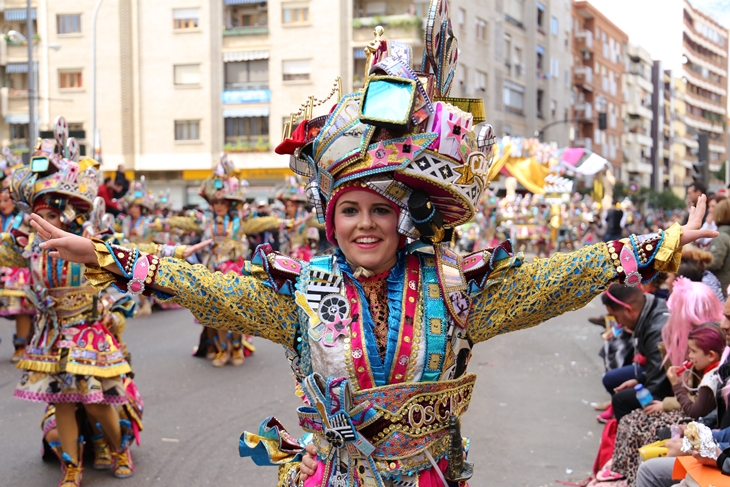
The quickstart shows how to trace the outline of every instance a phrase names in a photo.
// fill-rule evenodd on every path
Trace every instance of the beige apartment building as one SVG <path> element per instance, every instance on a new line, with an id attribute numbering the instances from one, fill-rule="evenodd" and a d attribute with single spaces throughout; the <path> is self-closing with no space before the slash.
<path id="1" fill-rule="evenodd" d="M 250 196 L 265 198 L 287 173 L 288 159 L 272 152 L 281 139 L 284 122 L 311 96 L 318 100 L 327 97 L 340 74 L 345 93 L 361 87 L 364 76 L 364 47 L 372 38 L 374 25 L 383 25 L 388 39 L 408 41 L 414 48 L 414 68 L 419 69 L 429 0 L 350 0 L 339 2 L 304 0 L 106 0 L 97 12 L 97 121 L 104 170 L 111 171 L 121 164 L 136 176 L 145 175 L 151 190 L 172 189 L 172 198 L 179 205 L 198 203 L 197 182 L 208 175 L 213 162 L 224 149 L 251 185 Z M 483 98 L 487 117 L 500 135 L 539 136 L 562 147 L 568 144 L 568 125 L 562 122 L 570 116 L 571 24 L 570 5 L 563 0 L 453 0 L 450 4 L 453 27 L 459 41 L 459 65 L 451 96 Z M 58 1 L 35 0 L 35 53 L 38 64 L 38 125 L 41 132 L 49 130 L 56 115 L 64 115 L 87 154 L 93 151 L 92 31 L 95 0 Z M 5 81 L 0 91 L 0 142 L 18 149 L 27 148 L 28 100 L 27 45 L 6 35 L 0 42 L 0 64 L 5 70 Z M 26 30 L 25 0 L 0 0 L 3 33 Z M 314 109 L 315 115 L 327 112 L 335 98 Z"/>
<path id="2" fill-rule="evenodd" d="M 681 75 L 686 83 L 684 99 L 686 109 L 685 122 L 687 135 L 695 140 L 699 133 L 707 133 L 709 140 L 709 171 L 717 171 L 728 158 L 727 149 L 728 145 L 727 126 L 728 51 L 728 29 L 719 24 L 710 16 L 695 8 L 685 0 L 683 11 L 683 71 Z"/>
<path id="3" fill-rule="evenodd" d="M 653 119 L 652 104 L 652 97 L 654 90 L 652 79 L 652 59 L 650 53 L 640 46 L 629 43 L 625 48 L 626 54 L 625 59 L 626 65 L 623 80 L 623 92 L 624 102 L 622 110 L 625 131 L 622 135 L 623 172 L 628 182 L 635 182 L 641 187 L 650 187 L 653 168 L 651 161 L 653 142 L 651 135 L 651 124 Z"/>

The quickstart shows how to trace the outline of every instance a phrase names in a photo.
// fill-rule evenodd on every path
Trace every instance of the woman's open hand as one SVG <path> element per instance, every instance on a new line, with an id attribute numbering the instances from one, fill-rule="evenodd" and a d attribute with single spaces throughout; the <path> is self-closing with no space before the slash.
<path id="1" fill-rule="evenodd" d="M 213 239 L 208 239 L 195 245 L 187 246 L 183 252 L 183 258 L 188 259 L 192 255 L 198 251 L 210 245 L 213 241 Z"/>
<path id="2" fill-rule="evenodd" d="M 31 215 L 30 225 L 37 231 L 37 236 L 44 241 L 39 246 L 45 250 L 50 250 L 50 257 L 59 258 L 67 261 L 85 264 L 97 264 L 97 260 L 93 243 L 90 239 L 72 234 L 64 231 L 47 222 L 35 213 Z"/>
<path id="3" fill-rule="evenodd" d="M 311 476 L 315 474 L 318 466 L 316 458 L 317 452 L 316 447 L 313 443 L 309 443 L 306 447 L 306 454 L 303 456 L 302 461 L 300 468 L 300 481 L 303 482 L 307 480 Z"/>
<path id="4" fill-rule="evenodd" d="M 680 247 L 688 244 L 702 238 L 713 238 L 717 237 L 718 233 L 717 231 L 708 229 L 701 229 L 706 211 L 707 197 L 703 194 L 698 199 L 696 206 L 690 208 L 690 213 L 687 223 L 682 228 L 682 234 L 680 240 Z"/>

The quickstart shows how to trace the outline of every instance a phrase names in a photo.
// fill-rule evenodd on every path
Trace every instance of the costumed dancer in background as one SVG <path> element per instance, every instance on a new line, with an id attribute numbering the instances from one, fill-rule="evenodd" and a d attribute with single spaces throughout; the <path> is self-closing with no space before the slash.
<path id="1" fill-rule="evenodd" d="M 154 294 L 188 307 L 204 325 L 260 336 L 283 345 L 306 402 L 298 411 L 300 423 L 310 437 L 297 442 L 274 417 L 266 420 L 257 434 L 243 433 L 238 451 L 259 463 L 279 464 L 279 486 L 324 486 L 465 485 L 473 471 L 466 459 L 459 419 L 468 408 L 476 376 L 467 372 L 472 346 L 500 334 L 537 325 L 557 315 L 584 306 L 615 281 L 635 285 L 653 278 L 657 271 L 675 271 L 681 259 L 681 245 L 716 232 L 699 230 L 706 200 L 702 196 L 687 225 L 654 234 L 589 246 L 575 252 L 524 263 L 522 254 L 513 254 L 509 242 L 462 257 L 448 247 L 453 229 L 471 219 L 481 195 L 500 168 L 493 167 L 491 126 L 473 126 L 483 115 L 482 101 L 448 98 L 458 50 L 449 19 L 447 0 L 432 0 L 426 25 L 425 73 L 413 73 L 410 45 L 383 39 L 383 27 L 376 28 L 376 38 L 366 47 L 367 80 L 363 91 L 342 96 L 334 108 L 323 107 L 324 116 L 311 118 L 311 106 L 295 141 L 286 132 L 292 170 L 309 180 L 306 195 L 336 248 L 334 255 L 317 256 L 307 264 L 260 246 L 243 266 L 243 275 L 214 273 L 205 268 L 71 235 L 33 215 L 31 222 L 54 255 L 87 263 L 96 286 Z M 158 262 L 145 288 L 136 287 L 132 276 Z"/>
<path id="2" fill-rule="evenodd" d="M 16 268 L 8 267 L 2 267 L 0 271 L 2 282 L 0 293 L 0 316 L 7 319 L 16 321 L 16 331 L 13 337 L 14 352 L 11 359 L 14 364 L 20 361 L 24 354 L 28 341 L 32 335 L 32 326 L 33 316 L 36 312 L 26 298 L 25 288 L 30 281 L 30 273 L 27 267 Z M 0 195 L 0 216 L 1 232 L 9 234 L 27 229 L 23 223 L 23 212 L 19 211 L 10 194 L 10 179 L 7 175 L 3 180 Z M 6 171 L 10 173 L 11 169 L 7 167 Z"/>
<path id="3" fill-rule="evenodd" d="M 284 204 L 284 218 L 279 233 L 279 252 L 285 255 L 294 255 L 299 253 L 299 247 L 308 246 L 308 227 L 320 228 L 315 216 L 305 209 L 307 201 L 304 185 L 299 183 L 298 179 L 294 177 L 287 177 L 284 185 L 277 190 L 275 198 Z"/>
<path id="4" fill-rule="evenodd" d="M 30 271 L 29 299 L 38 311 L 35 319 L 33 336 L 18 366 L 24 373 L 14 393 L 15 397 L 30 401 L 52 403 L 55 407 L 55 419 L 59 441 L 55 448 L 62 460 L 63 478 L 59 485 L 63 487 L 79 486 L 81 481 L 83 440 L 79 433 L 76 411 L 81 406 L 101 427 L 105 440 L 111 448 L 108 452 L 108 466 L 118 478 L 130 477 L 134 469 L 128 446 L 133 435 L 131 423 L 120 420 L 116 407 L 128 403 L 123 379 L 131 370 L 118 341 L 109 329 L 118 318 L 100 313 L 97 304 L 97 291 L 87 283 L 84 265 L 49 256 L 49 251 L 39 248 L 40 241 L 35 234 L 2 233 L 4 244 L 0 249 L 0 265 L 13 268 L 28 267 Z M 17 167 L 11 175 L 11 191 L 16 202 L 26 205 L 61 229 L 80 232 L 83 215 L 89 212 L 99 184 L 98 163 L 91 158 L 76 162 L 79 147 L 74 139 L 69 139 L 66 121 L 60 116 L 54 123 L 55 139 L 41 140 L 32 154 L 30 165 Z"/>
<path id="5" fill-rule="evenodd" d="M 167 219 L 167 224 L 173 228 L 179 228 L 201 233 L 203 239 L 212 239 L 213 244 L 206 246 L 203 258 L 203 264 L 212 271 L 241 275 L 244 262 L 249 252 L 247 234 L 272 230 L 279 227 L 281 220 L 275 217 L 251 218 L 243 219 L 240 214 L 241 208 L 246 201 L 247 180 L 240 181 L 233 175 L 234 165 L 224 152 L 214 167 L 212 176 L 203 182 L 200 193 L 210 206 L 210 211 L 205 213 L 201 221 L 197 221 L 184 217 L 175 217 Z M 204 328 L 201 334 L 201 341 L 194 355 L 199 356 L 207 356 L 215 367 L 221 367 L 227 364 L 243 365 L 245 357 L 256 351 L 249 337 L 245 337 L 242 333 Z"/>

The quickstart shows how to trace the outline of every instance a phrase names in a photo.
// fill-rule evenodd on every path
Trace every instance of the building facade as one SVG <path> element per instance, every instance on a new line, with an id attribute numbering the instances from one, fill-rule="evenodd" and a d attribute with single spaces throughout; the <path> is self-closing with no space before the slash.
<path id="1" fill-rule="evenodd" d="M 651 126 L 653 118 L 652 99 L 654 88 L 652 81 L 652 58 L 648 51 L 637 45 L 630 43 L 625 46 L 625 73 L 622 78 L 623 84 L 622 90 L 624 101 L 622 108 L 622 116 L 624 124 L 624 132 L 622 136 L 622 144 L 623 172 L 627 182 L 635 183 L 642 187 L 650 187 L 653 170 L 651 155 L 654 141 L 651 135 Z"/>
<path id="2" fill-rule="evenodd" d="M 698 133 L 707 133 L 709 140 L 709 167 L 710 173 L 717 171 L 728 158 L 727 114 L 728 62 L 728 29 L 719 24 L 710 16 L 695 8 L 686 0 L 683 6 L 683 71 L 681 75 L 686 84 L 684 99 L 686 112 L 685 116 L 686 132 L 688 137 L 696 140 Z"/>
<path id="3" fill-rule="evenodd" d="M 588 1 L 573 1 L 573 85 L 574 106 L 573 117 L 576 119 L 573 146 L 586 148 L 604 157 L 611 163 L 618 179 L 627 182 L 629 173 L 623 166 L 624 159 L 621 149 L 621 141 L 624 130 L 622 117 L 623 95 L 623 78 L 626 67 L 624 47 L 628 42 L 628 36 L 611 22 Z M 605 113 L 605 128 L 601 128 L 600 113 Z"/>
<path id="4" fill-rule="evenodd" d="M 173 201 L 197 204 L 197 182 L 208 175 L 213 162 L 224 149 L 251 185 L 251 196 L 267 196 L 287 173 L 288 160 L 273 153 L 291 114 L 313 97 L 315 103 L 314 114 L 325 113 L 336 99 L 328 98 L 339 75 L 345 92 L 361 87 L 365 75 L 363 47 L 373 38 L 373 27 L 383 25 L 387 38 L 406 41 L 414 47 L 414 66 L 419 69 L 423 51 L 423 33 L 429 0 L 338 0 L 330 2 L 307 0 L 173 0 L 165 1 L 119 0 L 102 4 L 98 12 L 96 42 L 96 117 L 103 169 L 109 172 L 122 165 L 136 176 L 145 175 L 152 190 L 171 187 Z M 459 43 L 460 62 L 451 95 L 484 99 L 486 116 L 500 135 L 539 137 L 560 147 L 568 146 L 571 93 L 571 7 L 565 0 L 454 0 L 450 3 L 452 24 Z M 92 77 L 93 12 L 96 1 L 55 2 L 51 0 L 34 0 L 37 38 L 34 46 L 38 62 L 38 127 L 47 133 L 56 115 L 64 115 L 88 155 L 94 150 Z M 28 100 L 27 45 L 7 38 L 0 42 L 0 64 L 6 71 L 0 94 L 0 141 L 19 150 L 27 147 Z M 25 0 L 5 0 L 0 6 L 4 14 L 3 32 L 25 32 Z"/>

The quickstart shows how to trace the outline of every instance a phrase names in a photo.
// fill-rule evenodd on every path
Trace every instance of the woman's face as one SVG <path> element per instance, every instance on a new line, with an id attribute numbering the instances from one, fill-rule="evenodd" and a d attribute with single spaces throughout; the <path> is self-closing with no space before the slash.
<path id="1" fill-rule="evenodd" d="M 140 205 L 135 204 L 130 207 L 129 212 L 130 216 L 134 218 L 138 218 L 143 215 L 142 214 L 142 209 Z"/>
<path id="2" fill-rule="evenodd" d="M 66 225 L 62 223 L 60 219 L 60 215 L 57 211 L 50 209 L 39 209 L 36 213 L 40 216 L 46 221 L 56 227 L 60 229 L 66 229 Z"/>
<path id="3" fill-rule="evenodd" d="M 12 214 L 14 210 L 14 203 L 10 196 L 10 195 L 7 191 L 3 191 L 0 195 L 0 213 L 6 216 Z"/>
<path id="4" fill-rule="evenodd" d="M 398 215 L 388 201 L 382 197 L 368 191 L 351 191 L 338 198 L 334 212 L 334 234 L 339 246 L 349 262 L 355 266 L 361 266 L 377 274 L 388 270 L 395 264 L 400 237 L 397 231 Z"/>
<path id="5" fill-rule="evenodd" d="M 230 209 L 230 202 L 226 200 L 217 200 L 212 203 L 212 207 L 214 212 L 216 216 L 224 216 L 228 214 Z"/>
<path id="6" fill-rule="evenodd" d="M 710 199 L 708 202 L 708 212 L 706 220 L 711 221 L 713 221 L 713 214 L 714 210 L 717 205 L 717 201 L 714 199 Z"/>
<path id="7" fill-rule="evenodd" d="M 292 200 L 285 200 L 284 203 L 285 213 L 287 218 L 295 218 L 297 213 L 298 207 L 298 203 Z"/>

